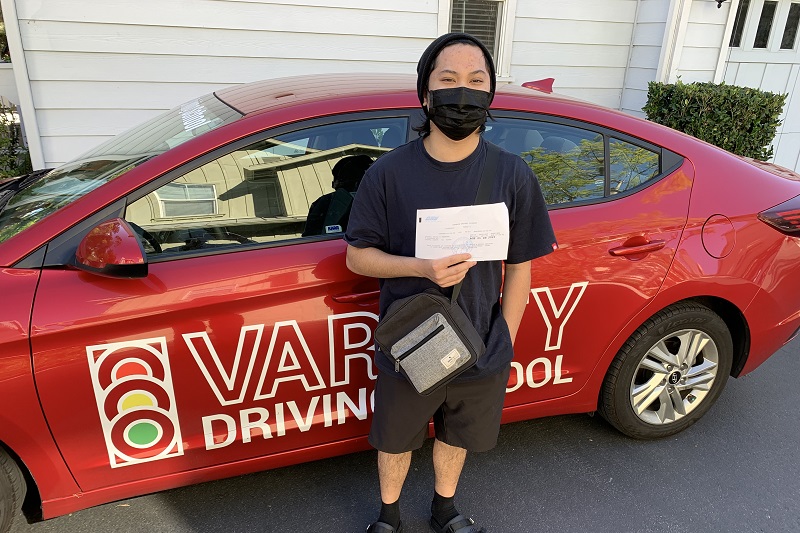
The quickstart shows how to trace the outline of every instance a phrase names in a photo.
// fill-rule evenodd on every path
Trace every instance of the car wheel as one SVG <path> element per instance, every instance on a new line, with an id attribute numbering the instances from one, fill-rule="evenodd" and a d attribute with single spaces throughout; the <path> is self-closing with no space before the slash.
<path id="1" fill-rule="evenodd" d="M 26 484 L 22 473 L 15 461 L 6 451 L 0 448 L 0 532 L 5 532 L 9 530 L 13 521 L 20 512 L 26 492 Z"/>
<path id="2" fill-rule="evenodd" d="M 700 304 L 685 302 L 664 309 L 645 322 L 628 340 L 612 362 L 601 390 L 599 411 L 604 418 L 623 433 L 634 438 L 647 439 L 665 437 L 684 430 L 703 416 L 717 399 L 724 387 L 731 369 L 733 348 L 730 333 L 724 321 L 710 309 Z"/>

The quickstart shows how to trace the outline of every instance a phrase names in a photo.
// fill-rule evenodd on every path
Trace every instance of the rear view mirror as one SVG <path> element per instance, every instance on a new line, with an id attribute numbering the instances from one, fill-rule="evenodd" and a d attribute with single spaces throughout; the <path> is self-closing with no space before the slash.
<path id="1" fill-rule="evenodd" d="M 75 260 L 75 266 L 81 270 L 113 278 L 145 278 L 148 273 L 148 268 L 141 242 L 129 224 L 120 217 L 101 223 L 88 232 L 81 241 L 76 251 Z"/>

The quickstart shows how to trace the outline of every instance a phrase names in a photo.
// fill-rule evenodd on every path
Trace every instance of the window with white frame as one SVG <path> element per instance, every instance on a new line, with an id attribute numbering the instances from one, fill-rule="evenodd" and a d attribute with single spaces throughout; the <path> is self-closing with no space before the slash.
<path id="1" fill-rule="evenodd" d="M 513 39 L 516 6 L 517 0 L 439 0 L 440 12 L 440 33 L 451 32 L 465 32 L 477 37 L 487 48 L 493 56 L 498 78 L 508 77 L 510 73 L 511 46 Z"/>
<path id="2" fill-rule="evenodd" d="M 798 28 L 800 27 L 800 3 L 791 3 L 786 24 L 782 35 L 780 49 L 785 50 L 793 50 L 797 45 Z"/>
<path id="3" fill-rule="evenodd" d="M 163 217 L 195 216 L 216 214 L 217 210 L 215 185 L 209 184 L 170 183 L 160 188 L 156 193 L 161 205 L 161 212 Z"/>
<path id="4" fill-rule="evenodd" d="M 775 0 L 740 0 L 734 21 L 729 46 L 735 48 L 770 51 L 787 50 L 795 50 L 798 45 L 798 34 L 800 30 L 800 1 L 782 2 Z"/>
<path id="5" fill-rule="evenodd" d="M 495 0 L 453 0 L 450 13 L 450 31 L 467 33 L 476 37 L 485 45 L 496 60 L 499 47 L 500 31 L 504 2 Z"/>

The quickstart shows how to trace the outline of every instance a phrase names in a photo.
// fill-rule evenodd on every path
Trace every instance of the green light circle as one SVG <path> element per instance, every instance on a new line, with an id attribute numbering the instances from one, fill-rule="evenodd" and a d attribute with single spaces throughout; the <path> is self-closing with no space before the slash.
<path id="1" fill-rule="evenodd" d="M 132 444 L 140 446 L 146 446 L 151 444 L 157 440 L 159 431 L 157 427 L 154 424 L 145 422 L 141 422 L 131 426 L 128 432 L 128 438 Z"/>

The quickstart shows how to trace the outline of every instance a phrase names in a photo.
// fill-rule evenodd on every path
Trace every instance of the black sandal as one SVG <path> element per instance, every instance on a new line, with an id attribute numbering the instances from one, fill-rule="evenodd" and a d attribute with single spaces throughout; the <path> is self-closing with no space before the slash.
<path id="1" fill-rule="evenodd" d="M 403 529 L 402 520 L 399 524 L 397 528 L 395 528 L 388 524 L 383 522 L 378 521 L 368 526 L 366 533 L 402 533 Z"/>
<path id="2" fill-rule="evenodd" d="M 443 526 L 440 526 L 433 517 L 430 520 L 430 527 L 437 533 L 486 533 L 486 529 L 482 527 L 476 526 L 471 518 L 467 518 L 459 514 Z"/>

